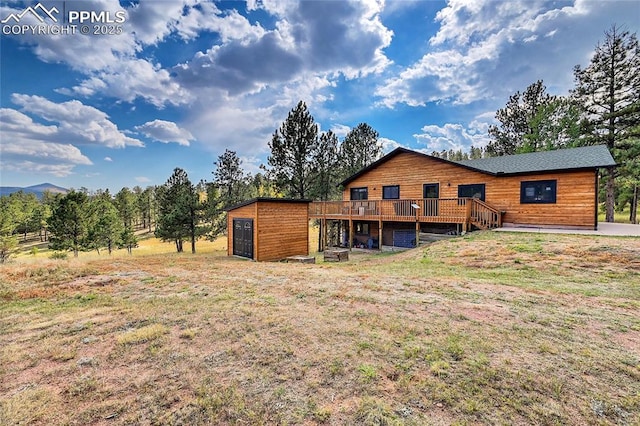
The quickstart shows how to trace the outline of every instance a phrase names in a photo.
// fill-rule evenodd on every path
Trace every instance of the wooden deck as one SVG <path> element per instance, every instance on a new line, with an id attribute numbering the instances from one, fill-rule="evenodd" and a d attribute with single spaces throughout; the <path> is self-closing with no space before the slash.
<path id="1" fill-rule="evenodd" d="M 496 209 L 478 199 L 472 198 L 441 198 L 437 199 L 408 199 L 312 202 L 309 207 L 309 218 L 329 220 L 371 221 L 388 222 L 446 223 L 463 225 L 463 229 L 468 230 L 474 225 L 481 229 L 488 229 L 502 226 L 502 214 Z"/>

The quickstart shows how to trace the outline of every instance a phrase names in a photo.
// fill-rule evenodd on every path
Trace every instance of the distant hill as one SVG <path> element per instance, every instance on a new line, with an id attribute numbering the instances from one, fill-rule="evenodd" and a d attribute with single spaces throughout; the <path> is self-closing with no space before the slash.
<path id="1" fill-rule="evenodd" d="M 44 183 L 40 184 L 27 187 L 0 187 L 0 196 L 11 195 L 9 194 L 23 190 L 22 191 L 26 193 L 33 193 L 39 198 L 41 198 L 44 192 L 48 191 L 53 194 L 58 193 L 66 194 L 69 190 L 65 188 L 54 185 L 50 183 Z"/>

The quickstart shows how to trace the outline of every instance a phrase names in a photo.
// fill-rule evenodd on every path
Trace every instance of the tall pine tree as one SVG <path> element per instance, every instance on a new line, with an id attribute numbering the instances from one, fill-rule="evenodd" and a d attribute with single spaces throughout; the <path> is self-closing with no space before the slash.
<path id="1" fill-rule="evenodd" d="M 378 141 L 379 133 L 366 123 L 360 123 L 353 129 L 348 132 L 340 147 L 339 157 L 341 176 L 341 180 L 345 179 L 377 160 L 381 156 L 382 150 Z"/>
<path id="2" fill-rule="evenodd" d="M 183 242 L 186 238 L 191 240 L 191 252 L 196 253 L 196 240 L 205 233 L 205 228 L 200 224 L 201 220 L 202 204 L 195 188 L 189 179 L 187 174 L 182 168 L 176 168 L 161 190 L 158 191 L 159 202 L 158 225 L 155 234 L 164 241 L 175 241 L 177 252 L 183 252 Z"/>
<path id="3" fill-rule="evenodd" d="M 517 92 L 511 96 L 505 107 L 496 111 L 496 118 L 500 124 L 490 126 L 488 132 L 491 139 L 486 148 L 487 155 L 494 156 L 510 155 L 525 152 L 532 152 L 540 150 L 539 139 L 531 136 L 538 133 L 540 121 L 535 118 L 545 109 L 557 99 L 546 92 L 546 88 L 541 79 L 526 88 L 524 92 Z"/>
<path id="4" fill-rule="evenodd" d="M 640 142 L 640 50 L 636 34 L 622 29 L 614 25 L 605 32 L 605 38 L 602 43 L 598 43 L 590 63 L 585 69 L 577 65 L 574 70 L 576 85 L 573 95 L 584 108 L 587 125 L 586 144 L 606 144 L 616 162 L 621 163 L 628 159 L 628 153 L 637 151 L 637 146 Z M 611 167 L 606 174 L 605 191 L 606 222 L 613 222 L 616 191 L 617 170 Z M 636 173 L 637 168 L 620 168 L 623 173 L 626 169 L 631 173 Z"/>
<path id="5" fill-rule="evenodd" d="M 275 131 L 269 144 L 272 153 L 268 158 L 268 163 L 271 167 L 278 189 L 288 197 L 304 199 L 309 197 L 314 177 L 314 168 L 313 157 L 318 144 L 318 127 L 303 101 L 300 101 L 295 108 L 291 110 L 279 129 Z"/>
<path id="6" fill-rule="evenodd" d="M 86 250 L 91 247 L 88 239 L 91 220 L 90 212 L 88 207 L 89 203 L 89 199 L 85 192 L 81 192 L 71 191 L 65 195 L 56 199 L 52 209 L 52 213 L 48 221 L 48 227 L 51 233 L 49 244 L 50 248 L 57 250 L 72 250 L 76 258 L 79 251 Z"/>

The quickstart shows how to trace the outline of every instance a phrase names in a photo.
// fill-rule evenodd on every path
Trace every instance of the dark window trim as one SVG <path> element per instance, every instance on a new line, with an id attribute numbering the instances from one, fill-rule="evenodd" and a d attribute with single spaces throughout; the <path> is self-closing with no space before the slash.
<path id="1" fill-rule="evenodd" d="M 350 200 L 354 201 L 361 200 L 367 200 L 368 198 L 368 187 L 352 187 L 354 188 L 350 188 Z M 355 192 L 356 193 L 364 194 L 364 198 L 354 198 L 354 197 Z"/>
<path id="2" fill-rule="evenodd" d="M 432 198 L 439 198 L 440 194 L 439 193 L 439 183 L 427 183 L 423 184 L 423 198 L 428 198 L 430 197 L 426 197 L 426 188 L 429 187 L 434 187 L 436 188 L 437 196 Z"/>
<path id="3" fill-rule="evenodd" d="M 473 184 L 462 184 L 458 185 L 458 198 L 464 198 L 460 195 L 460 191 L 461 187 L 481 186 L 482 188 L 480 192 L 481 196 L 480 195 L 479 199 L 484 202 L 485 201 L 486 193 L 486 184 L 484 183 L 475 183 Z"/>
<path id="4" fill-rule="evenodd" d="M 400 185 L 387 185 L 382 187 L 383 188 L 382 193 L 382 198 L 385 199 L 400 199 Z M 386 189 L 390 189 L 392 188 L 397 188 L 397 196 L 395 197 L 387 197 L 385 191 Z"/>
<path id="5" fill-rule="evenodd" d="M 354 221 L 354 234 L 357 235 L 370 235 L 371 231 L 370 223 L 366 221 Z M 360 228 L 359 230 L 357 229 Z"/>
<path id="6" fill-rule="evenodd" d="M 535 181 L 521 181 L 520 196 L 520 204 L 557 204 L 557 180 L 537 180 Z M 544 194 L 537 190 L 543 187 L 547 187 L 547 186 L 552 188 L 550 198 L 543 197 Z M 532 187 L 536 188 L 536 194 L 534 194 L 533 198 L 526 196 L 526 187 Z M 541 197 L 538 199 L 534 198 Z"/>

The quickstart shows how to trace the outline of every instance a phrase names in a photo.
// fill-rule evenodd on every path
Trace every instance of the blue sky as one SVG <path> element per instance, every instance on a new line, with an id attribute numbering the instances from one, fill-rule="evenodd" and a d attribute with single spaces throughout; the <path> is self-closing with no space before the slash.
<path id="1" fill-rule="evenodd" d="M 408 1 L 301 1 L 252 0 L 244 2 L 174 1 L 40 1 L 41 5 L 57 19 L 57 23 L 47 18 L 42 25 L 32 13 L 21 13 L 38 2 L 0 1 L 2 28 L 0 58 L 0 186 L 27 186 L 47 181 L 64 187 L 118 190 L 126 186 L 163 184 L 176 166 L 185 169 L 192 181 L 211 180 L 215 160 L 226 149 L 237 151 L 246 170 L 255 174 L 266 160 L 270 136 L 300 99 L 304 100 L 322 131 L 333 130 L 341 138 L 358 123 L 366 122 L 379 132 L 385 153 L 398 146 L 428 152 L 450 148 L 467 150 L 471 144 L 483 147 L 496 110 L 504 106 L 509 96 L 541 78 L 550 93 L 564 95 L 573 87 L 573 66 L 586 66 L 596 45 L 613 23 L 637 33 L 640 26 L 640 1 L 498 1 L 494 0 Z M 76 26 L 75 33 L 35 34 L 21 25 Z M 90 33 L 81 34 L 81 23 L 70 16 L 70 12 L 96 12 L 86 23 Z M 95 30 L 121 33 L 108 35 L 91 34 Z"/>

